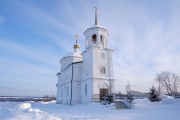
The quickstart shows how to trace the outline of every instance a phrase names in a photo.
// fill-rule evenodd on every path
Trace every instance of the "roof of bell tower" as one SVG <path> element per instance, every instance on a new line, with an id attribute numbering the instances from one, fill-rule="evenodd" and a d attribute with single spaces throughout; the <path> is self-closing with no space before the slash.
<path id="1" fill-rule="evenodd" d="M 99 8 L 95 7 L 95 24 L 91 27 L 87 29 L 84 33 L 88 31 L 89 30 L 94 29 L 98 29 L 96 28 L 102 29 L 106 31 L 108 30 L 104 28 L 98 24 L 98 15 L 97 11 L 98 13 L 97 9 Z"/>

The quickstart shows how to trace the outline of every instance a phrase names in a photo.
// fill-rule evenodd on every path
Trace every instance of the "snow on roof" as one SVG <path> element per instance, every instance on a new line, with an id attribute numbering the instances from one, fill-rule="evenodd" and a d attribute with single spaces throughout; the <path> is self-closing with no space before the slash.
<path id="1" fill-rule="evenodd" d="M 91 27 L 89 28 L 94 28 L 98 27 L 104 29 L 106 29 L 99 25 L 94 25 Z"/>
<path id="2" fill-rule="evenodd" d="M 87 29 L 84 33 L 88 30 L 90 29 L 99 28 L 106 30 L 108 30 L 103 27 L 99 25 L 93 25 L 93 26 Z"/>
<path id="3" fill-rule="evenodd" d="M 78 51 L 76 52 L 71 52 L 67 53 L 67 55 L 63 57 L 70 57 L 68 56 L 77 57 L 82 57 L 81 54 L 82 53 Z"/>

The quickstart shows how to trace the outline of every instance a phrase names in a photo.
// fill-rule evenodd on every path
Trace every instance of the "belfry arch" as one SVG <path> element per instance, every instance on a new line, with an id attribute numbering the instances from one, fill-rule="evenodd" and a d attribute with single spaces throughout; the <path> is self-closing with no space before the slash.
<path id="1" fill-rule="evenodd" d="M 92 35 L 92 40 L 93 44 L 96 44 L 97 39 L 97 35 L 95 34 Z"/>

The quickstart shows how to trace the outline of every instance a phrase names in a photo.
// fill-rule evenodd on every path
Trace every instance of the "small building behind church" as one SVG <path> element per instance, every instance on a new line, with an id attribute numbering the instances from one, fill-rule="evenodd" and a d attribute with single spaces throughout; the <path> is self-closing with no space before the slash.
<path id="1" fill-rule="evenodd" d="M 108 33 L 107 29 L 104 28 L 99 25 L 98 26 L 97 15 L 97 10 L 96 8 L 95 15 L 95 24 L 84 32 L 85 40 L 85 50 L 82 52 L 80 52 L 80 46 L 78 43 L 78 39 L 76 39 L 76 42 L 73 47 L 74 47 L 74 51 L 66 56 L 63 57 L 60 61 L 61 69 L 59 73 L 57 73 L 58 81 L 57 85 L 56 83 L 57 88 L 57 92 L 56 99 L 57 104 L 70 104 L 68 105 L 79 104 L 88 103 L 94 101 L 98 101 L 102 100 L 105 95 L 112 93 L 114 93 L 114 88 L 113 65 L 113 61 L 112 56 L 113 50 L 109 48 L 108 47 Z"/>

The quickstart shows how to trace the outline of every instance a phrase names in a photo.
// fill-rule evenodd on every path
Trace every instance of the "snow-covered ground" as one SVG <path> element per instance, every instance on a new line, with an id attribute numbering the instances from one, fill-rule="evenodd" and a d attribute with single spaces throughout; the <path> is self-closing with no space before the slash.
<path id="1" fill-rule="evenodd" d="M 180 99 L 176 99 L 170 98 L 165 97 L 161 102 L 152 103 L 147 99 L 138 99 L 134 100 L 134 109 L 126 109 L 116 110 L 112 108 L 114 107 L 108 107 L 99 103 L 96 103 L 73 105 L 74 106 L 56 104 L 52 101 L 53 102 L 27 102 L 23 103 L 19 102 L 0 102 L 0 120 L 180 120 Z"/>

